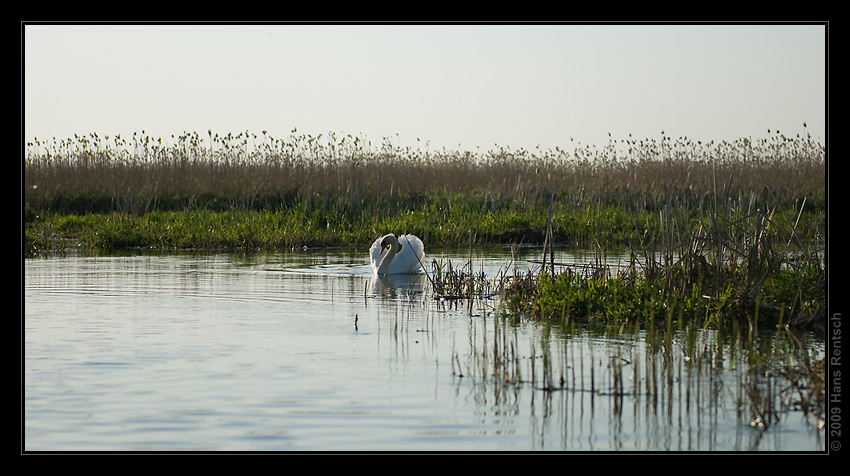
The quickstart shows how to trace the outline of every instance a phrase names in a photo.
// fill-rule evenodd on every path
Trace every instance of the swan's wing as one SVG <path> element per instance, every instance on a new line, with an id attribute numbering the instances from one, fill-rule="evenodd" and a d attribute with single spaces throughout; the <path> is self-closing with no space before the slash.
<path id="1" fill-rule="evenodd" d="M 414 235 L 407 234 L 400 237 L 399 241 L 402 245 L 402 252 L 404 255 L 404 262 L 409 263 L 411 273 L 412 272 L 418 272 L 420 265 L 424 268 L 425 261 L 424 244 L 419 238 Z"/>
<path id="2" fill-rule="evenodd" d="M 399 240 L 402 243 L 409 246 L 409 250 L 414 252 L 415 256 L 419 258 L 419 260 L 423 260 L 425 255 L 424 250 L 424 244 L 418 237 L 414 235 L 407 234 L 402 236 Z"/>

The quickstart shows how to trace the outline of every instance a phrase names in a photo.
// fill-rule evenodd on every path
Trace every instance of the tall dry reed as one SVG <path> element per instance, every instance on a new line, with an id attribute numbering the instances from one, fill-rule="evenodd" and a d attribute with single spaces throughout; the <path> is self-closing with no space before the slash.
<path id="1" fill-rule="evenodd" d="M 662 211 L 672 195 L 700 206 L 713 206 L 710 200 L 720 193 L 730 196 L 771 193 L 783 198 L 791 191 L 794 197 L 807 196 L 811 207 L 822 201 L 825 178 L 824 147 L 807 136 L 791 138 L 778 133 L 762 140 L 741 139 L 733 142 L 701 142 L 661 135 L 661 139 L 611 141 L 602 147 L 576 145 L 573 149 L 533 150 L 500 147 L 484 152 L 433 150 L 398 146 L 390 137 L 377 146 L 362 137 L 347 135 L 291 135 L 285 138 L 243 133 L 221 136 L 209 134 L 185 133 L 166 141 L 135 133 L 131 139 L 91 134 L 70 139 L 43 141 L 37 139 L 28 144 L 23 181 L 26 203 L 35 210 L 62 212 L 117 211 L 140 213 L 158 209 L 183 209 L 189 207 L 217 209 L 247 208 L 252 209 L 286 208 L 298 202 L 309 210 L 341 206 L 356 214 L 365 206 L 388 207 L 414 203 L 425 194 L 442 193 L 449 195 L 476 190 L 488 207 L 497 208 L 515 203 L 546 206 L 554 190 L 558 200 L 578 204 L 608 204 Z"/>

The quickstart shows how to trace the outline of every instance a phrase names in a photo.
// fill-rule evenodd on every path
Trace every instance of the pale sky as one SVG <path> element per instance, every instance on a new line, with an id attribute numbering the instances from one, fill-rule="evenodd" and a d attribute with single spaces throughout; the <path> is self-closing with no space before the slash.
<path id="1" fill-rule="evenodd" d="M 423 25 L 72 25 L 26 24 L 22 35 L 24 139 L 65 139 L 94 132 L 100 135 L 131 137 L 134 131 L 165 139 L 188 132 L 227 134 L 248 131 L 259 136 L 264 129 L 275 138 L 287 138 L 294 127 L 301 134 L 361 135 L 378 145 L 387 136 L 402 147 L 486 151 L 497 146 L 532 149 L 570 148 L 579 143 L 607 145 L 609 132 L 614 139 L 637 139 L 686 136 L 695 140 L 716 141 L 766 137 L 768 129 L 790 135 L 807 132 L 826 143 L 826 25 L 787 25 Z"/>

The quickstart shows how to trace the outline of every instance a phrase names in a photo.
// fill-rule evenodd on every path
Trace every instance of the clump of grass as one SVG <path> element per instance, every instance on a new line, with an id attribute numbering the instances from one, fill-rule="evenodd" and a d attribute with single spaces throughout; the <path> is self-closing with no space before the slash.
<path id="1" fill-rule="evenodd" d="M 499 283 L 481 271 L 471 271 L 471 262 L 460 267 L 454 266 L 451 260 L 441 261 L 434 259 L 431 264 L 430 278 L 433 289 L 433 294 L 436 298 L 444 300 L 477 299 L 487 299 L 500 295 Z"/>

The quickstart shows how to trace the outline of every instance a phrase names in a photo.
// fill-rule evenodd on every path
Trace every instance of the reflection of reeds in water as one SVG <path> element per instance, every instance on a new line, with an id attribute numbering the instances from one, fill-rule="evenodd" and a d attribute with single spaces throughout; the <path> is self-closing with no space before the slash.
<path id="1" fill-rule="evenodd" d="M 769 345 L 756 345 L 752 335 L 748 338 L 747 345 L 743 350 L 748 365 L 743 376 L 739 378 L 737 396 L 740 407 L 749 417 L 751 426 L 765 430 L 771 426 L 780 422 L 790 411 L 799 411 L 806 418 L 814 421 L 818 429 L 823 429 L 825 422 L 825 360 L 815 358 L 803 346 L 796 335 L 786 330 L 777 333 L 777 338 L 769 341 Z"/>
<path id="2" fill-rule="evenodd" d="M 771 337 L 705 331 L 694 326 L 641 328 L 545 327 L 539 340 L 529 343 L 522 340 L 521 324 L 503 316 L 478 321 L 483 329 L 475 330 L 472 350 L 464 356 L 454 352 L 451 369 L 457 377 L 472 381 L 483 402 L 517 402 L 520 394 L 530 395 L 531 412 L 542 404 L 544 418 L 557 417 L 565 432 L 586 433 L 590 421 L 599 416 L 612 424 L 615 438 L 634 429 L 618 427 L 633 419 L 635 428 L 646 424 L 646 448 L 681 449 L 669 434 L 693 431 L 701 436 L 700 447 L 713 439 L 725 438 L 728 428 L 718 428 L 718 420 L 736 414 L 743 450 L 756 449 L 763 434 L 793 414 L 801 415 L 814 433 L 822 430 L 825 406 L 822 360 L 815 359 L 797 336 L 788 332 L 773 333 Z"/>

